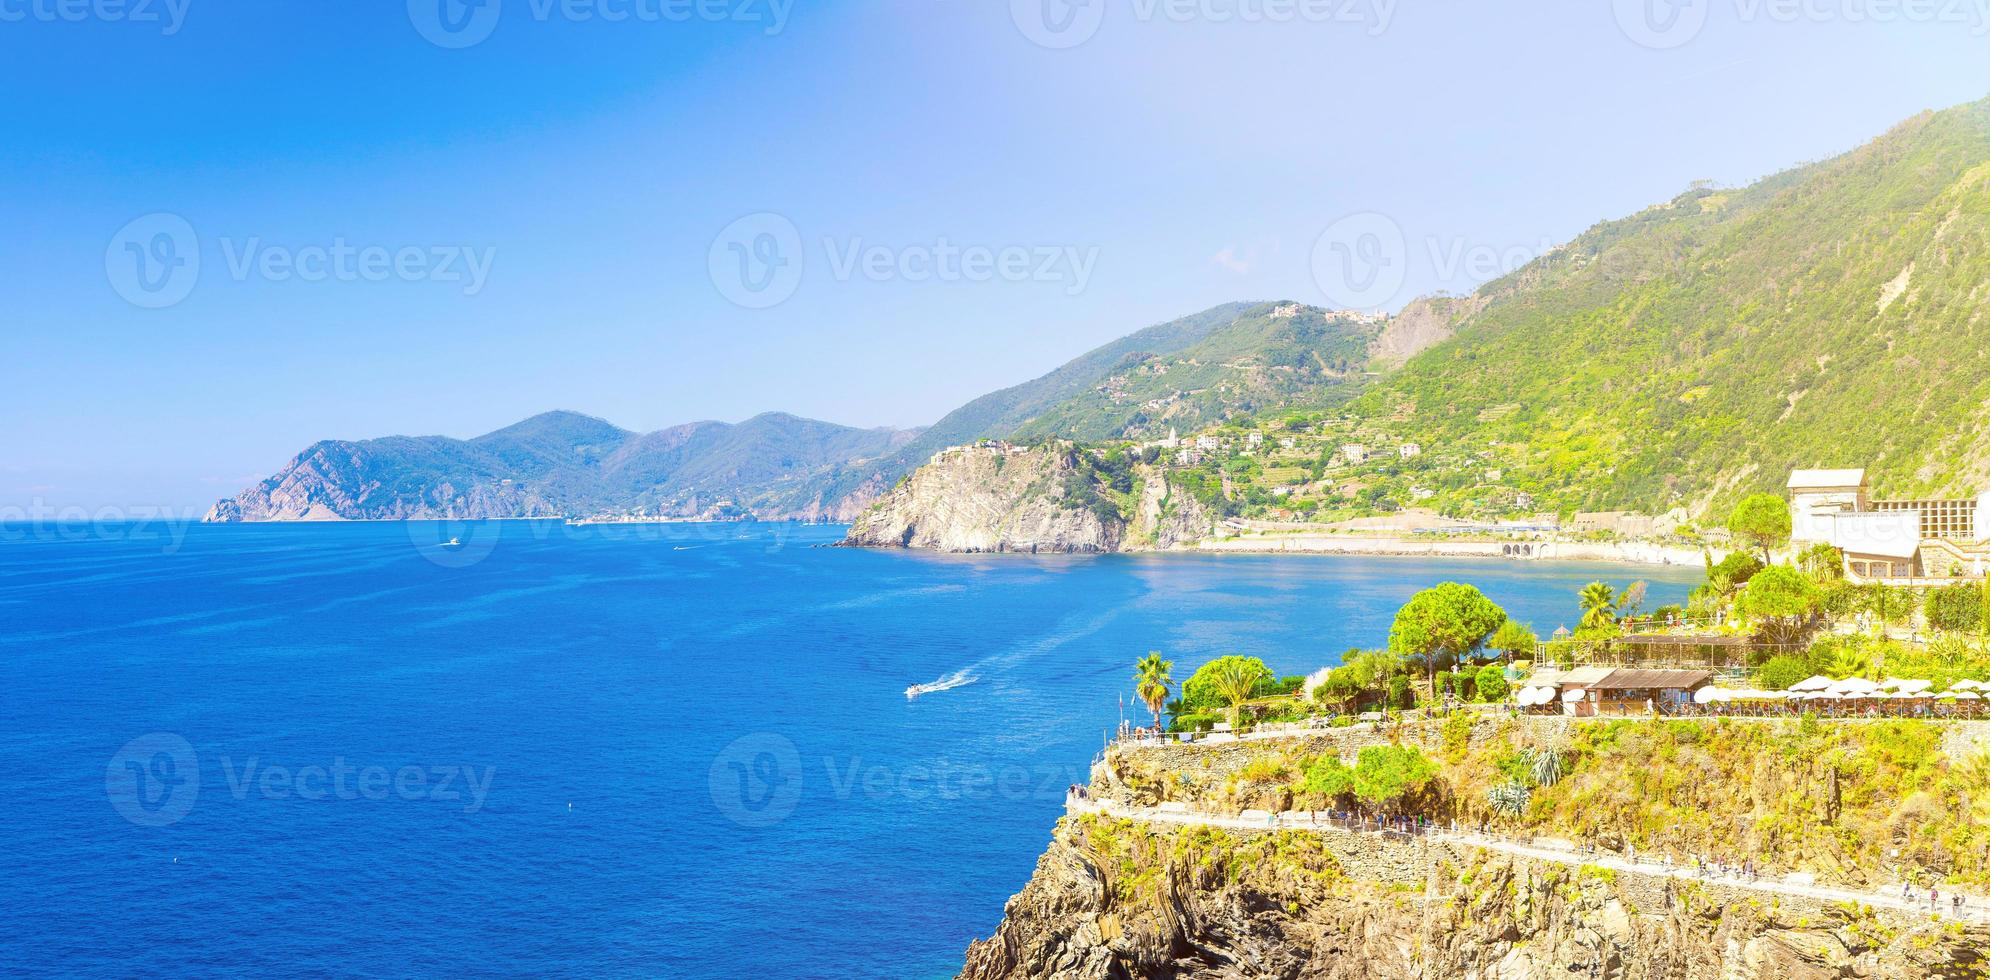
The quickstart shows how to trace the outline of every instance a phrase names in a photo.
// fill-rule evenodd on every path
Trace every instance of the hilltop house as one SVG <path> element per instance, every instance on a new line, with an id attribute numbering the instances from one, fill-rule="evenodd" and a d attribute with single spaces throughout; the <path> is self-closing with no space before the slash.
<path id="1" fill-rule="evenodd" d="M 1825 543 L 1844 551 L 1847 573 L 1855 579 L 1947 578 L 1958 574 L 1980 576 L 1990 570 L 1990 491 L 1969 499 L 1873 500 L 1864 469 L 1799 469 L 1792 472 L 1787 485 L 1792 511 L 1792 543 L 1799 548 Z"/>

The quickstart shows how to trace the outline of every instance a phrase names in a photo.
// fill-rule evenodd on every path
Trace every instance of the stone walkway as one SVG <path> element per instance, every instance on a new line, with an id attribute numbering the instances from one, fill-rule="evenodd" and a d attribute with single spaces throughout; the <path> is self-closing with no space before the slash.
<path id="1" fill-rule="evenodd" d="M 1915 889 L 1916 899 L 1902 900 L 1898 885 L 1870 893 L 1770 878 L 1751 879 L 1738 875 L 1701 874 L 1689 868 L 1644 861 L 1633 863 L 1615 855 L 1581 853 L 1466 832 L 1427 829 L 1414 835 L 1400 831 L 1355 829 L 1335 823 L 1284 815 L 1228 816 L 1150 807 L 1137 807 L 1106 800 L 1083 798 L 1068 796 L 1065 809 L 1073 815 L 1090 814 L 1181 826 L 1209 826 L 1251 832 L 1291 830 L 1353 834 L 1382 834 L 1406 839 L 1413 836 L 1436 841 L 1454 842 L 1538 860 L 1573 866 L 1589 865 L 1631 874 L 1719 884 L 1728 887 L 1772 894 L 1800 896 L 1823 902 L 1847 902 L 1919 915 L 1931 914 L 1926 889 Z M 1990 921 L 1990 907 L 1981 896 L 1969 896 L 1965 904 L 1962 921 Z M 1937 913 L 1944 919 L 1955 919 L 1948 902 L 1953 890 L 1942 890 Z"/>

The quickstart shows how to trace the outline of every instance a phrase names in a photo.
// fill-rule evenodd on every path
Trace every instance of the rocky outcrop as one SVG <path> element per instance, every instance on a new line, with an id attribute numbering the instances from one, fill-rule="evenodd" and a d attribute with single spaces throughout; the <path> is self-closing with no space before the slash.
<path id="1" fill-rule="evenodd" d="M 562 511 L 507 480 L 490 479 L 473 482 L 447 480 L 425 481 L 406 473 L 398 478 L 381 464 L 365 443 L 327 441 L 316 444 L 294 459 L 283 471 L 214 506 L 204 518 L 209 523 L 245 521 L 314 521 L 360 519 L 395 520 L 557 517 Z"/>
<path id="2" fill-rule="evenodd" d="M 1172 548 L 1192 543 L 1210 533 L 1210 516 L 1189 494 L 1171 489 L 1157 470 L 1135 468 L 1131 492 L 1115 492 L 1082 449 L 1064 443 L 1030 447 L 986 443 L 943 450 L 856 519 L 842 544 L 849 546 L 916 548 L 948 552 L 1099 553 Z"/>
<path id="3" fill-rule="evenodd" d="M 1009 902 L 997 933 L 970 946 L 960 980 L 1242 980 L 1421 980 L 1425 978 L 1699 978 L 1725 980 L 1961 977 L 1982 975 L 1990 930 L 1861 907 L 1727 895 L 1718 885 L 1609 872 L 1421 839 L 1298 831 L 1253 833 L 1156 825 L 1087 815 L 1063 820 L 1028 885 Z"/>
<path id="4" fill-rule="evenodd" d="M 1489 300 L 1485 295 L 1475 294 L 1468 297 L 1433 296 L 1414 299 L 1399 313 L 1390 319 L 1371 347 L 1371 355 L 1384 366 L 1398 366 L 1423 350 L 1449 339 L 1467 319 L 1484 307 Z"/>
<path id="5" fill-rule="evenodd" d="M 1126 521 L 1108 504 L 1102 506 L 1094 481 L 1079 465 L 1075 451 L 1065 445 L 1028 448 L 986 444 L 946 449 L 910 476 L 854 522 L 843 543 L 852 546 L 919 548 L 950 552 L 1110 552 L 1119 550 L 1126 534 Z"/>
<path id="6" fill-rule="evenodd" d="M 1170 485 L 1161 471 L 1151 470 L 1142 474 L 1139 499 L 1127 550 L 1166 550 L 1193 546 L 1210 535 L 1215 518 L 1192 495 Z"/>

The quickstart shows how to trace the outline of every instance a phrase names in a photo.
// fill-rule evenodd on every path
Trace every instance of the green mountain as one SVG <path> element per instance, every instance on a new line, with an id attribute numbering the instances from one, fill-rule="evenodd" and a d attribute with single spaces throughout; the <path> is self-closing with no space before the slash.
<path id="1" fill-rule="evenodd" d="M 1232 303 L 1145 329 L 1102 346 L 1035 380 L 974 399 L 926 430 L 857 429 L 775 413 L 737 423 L 699 422 L 641 435 L 571 411 L 548 413 L 473 439 L 399 436 L 361 441 L 325 441 L 312 445 L 276 474 L 213 508 L 209 520 L 388 519 L 634 515 L 680 517 L 849 518 L 940 449 L 986 438 L 1057 436 L 1098 439 L 1151 435 L 1177 425 L 1185 429 L 1283 404 L 1325 404 L 1359 376 L 1380 326 L 1366 319 L 1288 304 Z"/>
<path id="2" fill-rule="evenodd" d="M 1126 355 L 1102 381 L 1047 408 L 1012 433 L 1021 438 L 1053 437 L 1092 441 L 1119 438 L 1152 438 L 1165 435 L 1169 427 L 1185 431 L 1265 411 L 1332 404 L 1351 395 L 1350 383 L 1361 379 L 1382 326 L 1380 319 L 1284 303 L 1255 305 L 1195 343 L 1172 353 L 1142 352 Z"/>
<path id="3" fill-rule="evenodd" d="M 1036 379 L 977 398 L 955 410 L 891 455 L 841 474 L 830 493 L 833 499 L 867 488 L 882 490 L 944 448 L 989 439 L 1060 437 L 1088 440 L 1164 435 L 1171 425 L 1185 432 L 1223 419 L 1295 403 L 1327 404 L 1362 372 L 1381 327 L 1376 321 L 1287 303 L 1229 303 L 1141 330 L 1093 350 Z"/>
<path id="4" fill-rule="evenodd" d="M 1503 469 L 1503 481 L 1549 506 L 1717 510 L 1745 492 L 1778 488 L 1792 467 L 1870 467 L 1880 490 L 1899 495 L 1970 493 L 1990 483 L 1990 100 L 1916 116 L 1865 147 L 1730 191 L 1702 186 L 1630 217 L 1597 225 L 1566 246 L 1480 291 L 1450 339 L 1427 349 L 1352 405 L 1355 427 Z"/>
<path id="5" fill-rule="evenodd" d="M 360 441 L 322 440 L 298 455 L 281 472 L 216 505 L 209 521 L 556 517 L 612 514 L 684 517 L 839 517 L 823 494 L 828 476 L 838 468 L 887 454 L 918 434 L 914 431 L 851 428 L 778 413 L 763 414 L 738 424 L 698 422 L 641 435 L 575 412 L 550 412 L 473 439 L 399 436 Z"/>

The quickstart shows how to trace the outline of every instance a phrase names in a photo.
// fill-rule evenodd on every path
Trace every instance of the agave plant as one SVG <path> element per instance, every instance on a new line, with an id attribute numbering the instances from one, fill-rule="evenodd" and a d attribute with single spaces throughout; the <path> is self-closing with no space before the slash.
<path id="1" fill-rule="evenodd" d="M 1529 763 L 1530 774 L 1537 785 L 1549 788 L 1559 782 L 1566 773 L 1561 750 L 1552 747 L 1533 751 Z"/>
<path id="2" fill-rule="evenodd" d="M 1521 782 L 1515 781 L 1492 787 L 1488 792 L 1488 803 L 1495 812 L 1511 817 L 1519 817 L 1525 810 L 1531 799 L 1531 788 Z"/>

